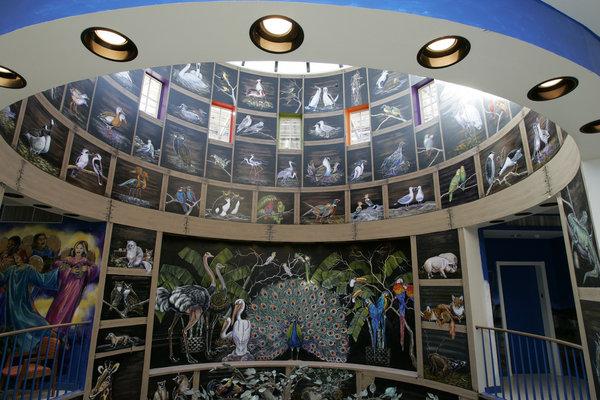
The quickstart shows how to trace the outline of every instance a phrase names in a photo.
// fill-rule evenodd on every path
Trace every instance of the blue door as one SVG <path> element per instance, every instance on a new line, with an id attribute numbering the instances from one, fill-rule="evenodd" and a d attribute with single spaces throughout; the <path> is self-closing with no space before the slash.
<path id="1" fill-rule="evenodd" d="M 502 285 L 503 298 L 507 329 L 519 331 L 545 336 L 544 321 L 542 313 L 542 306 L 536 270 L 535 266 L 500 266 Z M 508 343 L 513 373 L 538 373 L 546 369 L 540 359 L 544 351 L 543 344 L 538 340 L 517 335 L 508 335 Z"/>

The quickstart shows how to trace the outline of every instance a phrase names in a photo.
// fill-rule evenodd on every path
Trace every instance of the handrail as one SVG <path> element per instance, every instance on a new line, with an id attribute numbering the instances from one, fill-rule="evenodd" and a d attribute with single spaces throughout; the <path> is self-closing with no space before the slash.
<path id="1" fill-rule="evenodd" d="M 75 322 L 59 324 L 51 325 L 43 325 L 35 327 L 18 330 L 8 332 L 0 333 L 0 338 L 5 337 L 12 336 L 20 334 L 25 333 L 42 330 L 47 330 L 51 329 L 71 326 L 78 325 L 84 325 L 91 324 L 93 321 L 87 321 L 83 322 Z"/>
<path id="2" fill-rule="evenodd" d="M 480 329 L 491 330 L 499 332 L 508 333 L 529 337 L 537 339 L 556 343 L 562 345 L 574 348 L 579 350 L 583 350 L 583 346 L 573 343 L 558 339 L 544 336 L 525 332 L 507 329 L 502 328 L 490 327 L 476 325 L 475 328 Z"/>

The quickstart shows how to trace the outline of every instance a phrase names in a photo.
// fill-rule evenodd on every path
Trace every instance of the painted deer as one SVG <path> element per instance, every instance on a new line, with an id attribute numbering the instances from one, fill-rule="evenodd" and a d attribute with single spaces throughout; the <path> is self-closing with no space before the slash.
<path id="1" fill-rule="evenodd" d="M 92 389 L 89 396 L 89 400 L 112 400 L 112 380 L 113 374 L 119 369 L 120 363 L 114 363 L 111 361 L 107 361 L 102 365 L 98 366 L 99 375 L 97 379 L 96 384 Z"/>

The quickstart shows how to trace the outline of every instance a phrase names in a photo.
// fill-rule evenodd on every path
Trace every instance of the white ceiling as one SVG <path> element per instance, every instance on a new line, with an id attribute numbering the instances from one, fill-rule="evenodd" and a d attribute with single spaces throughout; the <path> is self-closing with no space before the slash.
<path id="1" fill-rule="evenodd" d="M 0 107 L 62 83 L 124 70 L 194 61 L 269 60 L 273 56 L 257 49 L 248 39 L 248 27 L 257 19 L 268 14 L 285 14 L 298 21 L 305 29 L 305 42 L 296 52 L 278 57 L 283 61 L 310 61 L 373 67 L 402 71 L 421 76 L 428 76 L 468 86 L 512 100 L 546 115 L 572 134 L 578 144 L 584 159 L 598 158 L 600 154 L 600 135 L 588 136 L 578 133 L 579 126 L 600 117 L 600 77 L 575 63 L 525 42 L 482 29 L 428 17 L 354 7 L 267 1 L 261 2 L 240 2 L 180 3 L 118 10 L 72 17 L 32 26 L 0 36 L 0 52 L 4 63 L 23 74 L 28 79 L 28 86 L 21 90 L 0 89 Z M 95 57 L 84 48 L 80 41 L 80 32 L 91 26 L 108 26 L 126 34 L 138 44 L 140 55 L 132 63 L 115 63 Z M 421 46 L 433 38 L 449 34 L 462 35 L 470 40 L 472 47 L 468 57 L 454 67 L 438 70 L 427 70 L 416 63 L 416 54 Z M 555 101 L 539 103 L 529 101 L 525 96 L 529 88 L 549 78 L 564 75 L 576 76 L 581 83 L 575 92 Z M 576 0 L 591 4 L 593 0 Z M 572 13 L 581 8 L 572 7 Z"/>
<path id="2" fill-rule="evenodd" d="M 542 0 L 546 3 L 565 14 L 577 21 L 586 26 L 597 35 L 600 35 L 600 0 Z"/>

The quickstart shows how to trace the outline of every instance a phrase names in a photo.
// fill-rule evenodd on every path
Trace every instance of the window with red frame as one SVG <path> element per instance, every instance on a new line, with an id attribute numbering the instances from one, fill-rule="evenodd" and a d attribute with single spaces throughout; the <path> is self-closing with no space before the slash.
<path id="1" fill-rule="evenodd" d="M 346 120 L 347 144 L 352 145 L 370 141 L 371 128 L 370 123 L 370 112 L 367 104 L 360 106 L 354 107 L 346 110 Z"/>
<path id="2" fill-rule="evenodd" d="M 220 141 L 230 143 L 232 142 L 232 138 L 234 122 L 234 107 L 216 102 L 211 103 L 209 123 L 209 138 Z"/>

